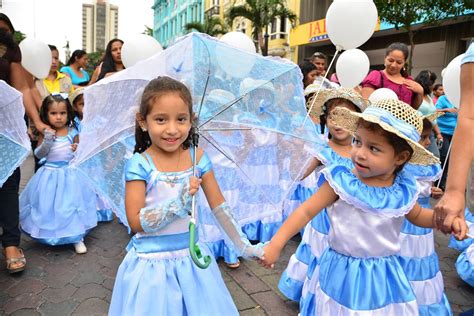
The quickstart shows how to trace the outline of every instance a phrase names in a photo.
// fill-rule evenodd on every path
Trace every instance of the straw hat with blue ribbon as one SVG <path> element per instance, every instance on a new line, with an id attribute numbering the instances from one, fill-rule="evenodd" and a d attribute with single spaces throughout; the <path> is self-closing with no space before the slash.
<path id="1" fill-rule="evenodd" d="M 69 101 L 73 106 L 74 101 L 78 96 L 83 94 L 84 93 L 84 89 L 83 87 L 79 87 L 74 90 L 74 92 L 69 95 Z"/>
<path id="2" fill-rule="evenodd" d="M 352 89 L 348 88 L 340 87 L 333 89 L 321 90 L 314 104 L 311 114 L 319 117 L 323 113 L 325 104 L 329 101 L 335 99 L 343 99 L 347 100 L 352 103 L 362 112 L 363 112 L 368 105 L 368 102 L 358 93 Z M 312 99 L 307 101 L 307 106 L 311 105 Z"/>
<path id="3" fill-rule="evenodd" d="M 358 121 L 361 119 L 378 125 L 386 131 L 394 134 L 407 141 L 413 150 L 413 154 L 409 162 L 413 164 L 428 165 L 439 163 L 440 160 L 418 143 L 419 141 L 423 126 L 423 118 L 417 111 L 407 104 L 398 100 L 380 100 L 367 107 L 363 113 L 353 112 L 345 108 L 338 107 L 332 111 L 330 119 L 337 125 L 345 129 L 354 134 L 358 126 Z"/>

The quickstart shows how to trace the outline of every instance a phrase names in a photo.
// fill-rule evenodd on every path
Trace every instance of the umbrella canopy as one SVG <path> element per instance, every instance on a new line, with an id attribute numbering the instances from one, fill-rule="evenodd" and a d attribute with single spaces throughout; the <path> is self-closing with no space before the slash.
<path id="1" fill-rule="evenodd" d="M 31 145 L 27 133 L 27 129 L 24 118 L 25 112 L 22 99 L 22 94 L 10 86 L 4 81 L 0 80 L 0 168 L 0 188 L 3 184 L 13 172 L 26 158 L 31 150 Z"/>
<path id="2" fill-rule="evenodd" d="M 193 107 L 198 116 L 197 129 L 200 136 L 200 145 L 209 155 L 214 165 L 214 171 L 225 196 L 227 191 L 239 190 L 239 196 L 232 195 L 228 202 L 233 208 L 236 219 L 241 223 L 249 222 L 259 217 L 282 213 L 282 202 L 313 156 L 303 150 L 304 145 L 320 142 L 313 124 L 309 119 L 303 124 L 306 114 L 301 73 L 295 64 L 281 59 L 264 57 L 237 49 L 205 35 L 193 33 L 180 39 L 172 46 L 154 56 L 101 81 L 85 90 L 85 106 L 81 139 L 72 164 L 88 175 L 97 188 L 109 201 L 122 221 L 126 223 L 124 207 L 124 166 L 127 159 L 133 154 L 135 117 L 143 90 L 149 81 L 159 76 L 169 76 L 184 83 L 190 90 L 193 97 Z"/>

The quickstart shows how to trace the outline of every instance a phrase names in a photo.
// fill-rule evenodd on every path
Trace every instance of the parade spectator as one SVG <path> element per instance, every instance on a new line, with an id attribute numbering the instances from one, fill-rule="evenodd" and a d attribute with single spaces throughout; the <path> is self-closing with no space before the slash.
<path id="1" fill-rule="evenodd" d="M 71 78 L 72 83 L 74 87 L 81 86 L 87 86 L 90 80 L 89 74 L 84 70 L 88 63 L 88 58 L 86 52 L 83 50 L 75 50 L 68 61 L 66 66 L 63 66 L 60 70 L 60 72 L 65 74 Z"/>
<path id="2" fill-rule="evenodd" d="M 457 127 L 454 134 L 449 167 L 448 178 L 446 186 L 445 194 L 440 201 L 435 207 L 436 217 L 436 225 L 446 233 L 449 232 L 448 226 L 452 223 L 455 217 L 464 215 L 465 197 L 465 192 L 467 184 L 467 177 L 468 171 L 474 158 L 474 147 L 471 142 L 474 137 L 474 107 L 471 102 L 474 100 L 474 88 L 472 83 L 474 82 L 474 44 L 471 44 L 462 61 L 461 72 L 461 91 L 460 108 Z M 439 101 L 446 96 L 440 96 Z"/>
<path id="3" fill-rule="evenodd" d="M 433 85 L 437 78 L 436 74 L 428 70 L 422 70 L 414 80 L 421 85 L 423 89 L 423 100 L 418 110 L 423 116 L 427 116 L 436 112 L 435 104 L 430 96 L 433 89 Z M 430 136 L 430 144 L 427 149 L 439 158 L 440 155 L 437 143 L 442 143 L 443 139 L 441 132 L 435 119 L 432 123 L 432 132 Z M 436 135 L 436 141 L 434 140 Z"/>
<path id="4" fill-rule="evenodd" d="M 107 45 L 104 57 L 102 62 L 95 71 L 99 73 L 97 81 L 98 81 L 115 73 L 124 69 L 125 67 L 122 62 L 121 55 L 121 50 L 123 45 L 123 41 L 119 39 L 112 39 Z"/>
<path id="5" fill-rule="evenodd" d="M 362 83 L 362 89 L 361 93 L 363 97 L 367 99 L 374 91 L 380 88 L 387 88 L 393 90 L 397 95 L 400 100 L 410 105 L 415 109 L 418 109 L 422 102 L 423 98 L 423 89 L 408 73 L 405 67 L 409 53 L 407 45 L 402 43 L 396 42 L 387 47 L 384 60 L 384 69 L 380 71 L 377 70 L 371 71 Z"/>
<path id="6" fill-rule="evenodd" d="M 449 163 L 448 151 L 457 123 L 458 114 L 458 110 L 449 101 L 445 95 L 442 95 L 438 100 L 436 106 L 437 110 L 446 113 L 437 119 L 437 122 L 443 138 L 443 142 L 440 151 L 440 159 L 443 167 L 447 159 Z M 447 162 L 445 169 L 443 173 L 443 177 L 441 178 L 439 186 L 445 192 L 445 184 L 448 171 L 449 164 Z"/>
<path id="7" fill-rule="evenodd" d="M 13 38 L 14 28 L 9 18 L 4 14 L 0 12 L 0 55 L 0 80 L 4 80 L 8 84 L 21 92 L 23 96 L 23 101 L 27 115 L 36 125 L 40 131 L 50 127 L 41 122 L 33 96 L 31 86 L 28 85 L 26 71 L 21 65 L 21 53 L 18 45 L 14 42 Z M 17 168 L 0 189 L 0 203 L 1 207 L 0 216 L 0 225 L 3 230 L 3 234 L 1 238 L 4 251 L 4 255 L 8 272 L 13 273 L 19 272 L 24 270 L 26 266 L 26 260 L 22 251 L 19 247 L 21 233 L 18 226 L 19 222 L 19 205 L 18 200 L 20 177 L 20 168 Z"/>
<path id="8" fill-rule="evenodd" d="M 436 105 L 438 98 L 442 95 L 444 95 L 444 89 L 443 85 L 438 83 L 439 84 L 435 84 L 433 90 L 433 103 Z"/>
<path id="9" fill-rule="evenodd" d="M 299 64 L 300 69 L 303 75 L 303 84 L 304 88 L 313 83 L 313 82 L 317 76 L 317 70 L 316 66 L 312 63 L 308 61 L 303 61 L 303 62 Z"/>
<path id="10" fill-rule="evenodd" d="M 44 80 L 38 79 L 35 80 L 35 84 L 41 96 L 42 100 L 51 94 L 62 93 L 68 95 L 74 91 L 74 88 L 70 77 L 58 71 L 59 63 L 59 52 L 56 46 L 52 45 L 48 45 L 51 51 L 52 55 L 52 60 L 50 70 L 48 75 Z"/>
<path id="11" fill-rule="evenodd" d="M 327 62 L 327 56 L 323 53 L 319 52 L 315 52 L 311 57 L 311 61 L 316 67 L 318 76 L 324 76 L 326 72 Z"/>

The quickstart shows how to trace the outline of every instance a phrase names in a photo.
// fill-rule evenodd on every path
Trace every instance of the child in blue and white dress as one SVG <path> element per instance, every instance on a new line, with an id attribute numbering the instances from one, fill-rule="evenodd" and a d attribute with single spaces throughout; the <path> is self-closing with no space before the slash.
<path id="1" fill-rule="evenodd" d="M 307 281 L 308 294 L 300 303 L 300 315 L 418 315 L 418 308 L 413 290 L 401 266 L 398 254 L 400 250 L 399 234 L 405 217 L 417 225 L 423 227 L 433 227 L 433 211 L 417 205 L 418 191 L 415 178 L 402 170 L 405 163 L 429 165 L 439 161 L 418 143 L 422 128 L 422 117 L 407 104 L 397 100 L 381 100 L 371 105 L 361 114 L 343 108 L 334 110 L 330 118 L 337 125 L 346 129 L 355 135 L 351 155 L 354 166 L 353 170 L 341 164 L 325 168 L 322 173 L 326 181 L 313 196 L 292 214 L 264 249 L 265 253 L 262 264 L 270 268 L 277 260 L 286 242 L 326 206 L 331 225 L 328 240 L 329 246 L 320 259 L 316 268 L 319 278 Z M 452 229 L 460 239 L 465 237 L 466 225 L 462 218 L 455 218 Z"/>
<path id="2" fill-rule="evenodd" d="M 320 117 L 321 129 L 324 134 L 325 126 L 329 131 L 327 145 L 314 151 L 315 158 L 304 176 L 316 173 L 316 168 L 327 167 L 341 164 L 351 168 L 353 167 L 350 157 L 350 151 L 352 147 L 352 135 L 348 132 L 335 126 L 332 122 L 327 120 L 329 116 L 335 108 L 342 107 L 361 113 L 366 108 L 367 104 L 365 100 L 356 92 L 352 89 L 342 88 L 324 91 L 320 97 L 314 103 L 312 111 L 315 116 Z M 327 237 L 330 227 L 329 219 L 326 210 L 323 210 L 306 225 L 300 244 L 295 253 L 291 256 L 287 267 L 281 276 L 278 287 L 283 294 L 290 299 L 295 301 L 299 301 L 302 295 L 307 296 L 303 291 L 303 285 L 306 279 L 315 277 L 311 271 L 308 272 L 308 266 L 314 257 L 317 261 L 328 246 Z M 323 177 L 319 177 L 320 170 L 317 171 L 319 180 L 313 187 L 305 187 L 299 186 L 297 192 L 302 203 L 310 198 L 322 183 Z M 311 98 L 308 103 L 312 102 Z"/>
<path id="3" fill-rule="evenodd" d="M 450 306 L 444 291 L 444 284 L 441 272 L 439 268 L 439 260 L 435 250 L 434 237 L 432 228 L 428 228 L 418 227 L 405 218 L 400 235 L 400 261 L 403 269 L 413 289 L 417 302 L 420 315 L 453 315 Z M 425 208 L 431 208 L 430 201 L 430 197 L 441 198 L 443 191 L 432 184 L 441 177 L 441 166 L 438 164 L 423 166 L 408 164 L 404 167 L 404 171 L 416 178 L 419 191 L 418 204 Z M 433 126 L 430 120 L 426 116 L 423 120 L 423 130 L 421 134 L 420 143 L 424 148 L 428 150 Z"/>
<path id="4" fill-rule="evenodd" d="M 189 226 L 192 197 L 198 190 L 201 185 L 217 222 L 238 254 L 247 258 L 263 256 L 262 247 L 250 245 L 231 215 L 231 211 L 224 199 L 215 178 L 209 157 L 199 149 L 196 154 L 197 167 L 200 172 L 200 179 L 193 177 L 192 159 L 194 151 L 190 145 L 192 133 L 192 101 L 190 93 L 183 83 L 167 77 L 160 77 L 151 81 L 144 89 L 137 119 L 135 155 L 127 162 L 125 170 L 126 187 L 125 192 L 125 206 L 129 227 L 136 233 L 132 238 L 127 248 L 127 253 L 118 270 L 109 311 L 109 315 L 238 315 L 238 312 L 224 283 L 215 260 L 211 260 L 209 266 L 204 270 L 194 263 L 189 250 L 190 238 Z M 211 253 L 205 244 L 199 244 L 204 256 Z"/>
<path id="5" fill-rule="evenodd" d="M 75 114 L 74 118 L 74 122 L 80 134 L 82 130 L 82 124 L 84 105 L 84 88 L 80 87 L 75 89 L 73 93 L 69 96 L 69 100 L 73 108 Z M 99 222 L 109 222 L 113 220 L 113 213 L 111 208 L 107 202 L 96 193 L 96 199 L 97 217 Z"/>
<path id="6" fill-rule="evenodd" d="M 73 110 L 68 101 L 59 95 L 45 97 L 40 110 L 40 117 L 44 123 L 51 126 L 53 130 L 45 130 L 43 138 L 42 134 L 34 153 L 40 160 L 44 161 L 43 165 L 30 180 L 20 197 L 20 225 L 23 231 L 35 240 L 48 245 L 55 245 L 74 244 L 76 252 L 80 255 L 88 250 L 83 242 L 84 237 L 97 223 L 97 219 L 94 198 L 95 194 L 89 187 L 81 174 L 75 169 L 68 167 L 78 143 L 78 133 L 73 123 Z"/>
<path id="7" fill-rule="evenodd" d="M 465 209 L 465 219 L 467 224 L 469 228 L 469 233 L 468 237 L 464 240 L 460 241 L 455 239 L 456 238 L 451 237 L 449 247 L 457 250 L 461 252 L 461 253 L 456 261 L 456 269 L 459 276 L 463 280 L 471 286 L 474 287 L 474 213 L 473 215 L 467 206 Z"/>

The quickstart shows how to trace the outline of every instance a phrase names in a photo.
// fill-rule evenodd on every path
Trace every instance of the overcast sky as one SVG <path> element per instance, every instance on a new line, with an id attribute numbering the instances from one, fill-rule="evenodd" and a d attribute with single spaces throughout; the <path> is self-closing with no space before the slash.
<path id="1" fill-rule="evenodd" d="M 77 49 L 82 49 L 82 3 L 93 3 L 93 0 L 2 0 L 3 5 L 1 12 L 5 13 L 11 20 L 15 29 L 25 33 L 27 37 L 35 37 L 43 41 L 48 44 L 56 45 L 60 51 L 60 59 L 65 62 L 64 47 L 68 39 L 70 42 L 70 46 L 71 52 Z M 109 0 L 108 2 L 119 6 L 119 14 L 118 37 L 124 40 L 128 37 L 141 33 L 145 30 L 145 25 L 153 28 L 153 12 L 152 7 L 154 0 Z"/>

